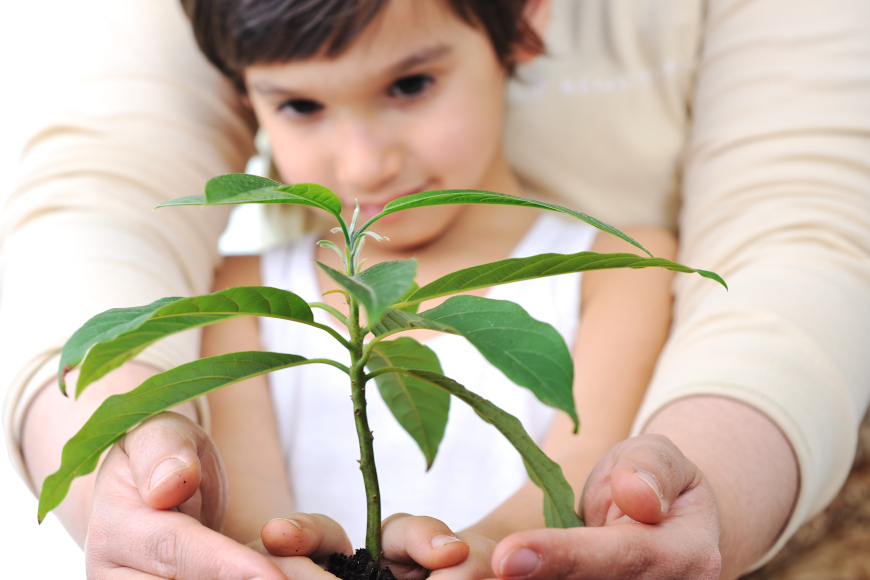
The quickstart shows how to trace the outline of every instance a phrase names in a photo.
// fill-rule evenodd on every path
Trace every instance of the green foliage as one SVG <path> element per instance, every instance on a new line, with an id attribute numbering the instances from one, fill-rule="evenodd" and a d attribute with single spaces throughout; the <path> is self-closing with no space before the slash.
<path id="1" fill-rule="evenodd" d="M 447 423 L 450 401 L 449 393 L 427 382 L 413 376 L 393 372 L 376 375 L 375 380 L 383 400 L 397 420 L 419 446 L 425 457 L 427 471 L 433 463 Z M 400 337 L 391 341 L 382 341 L 374 345 L 367 366 L 373 373 L 388 368 L 401 368 L 442 373 L 440 362 L 432 350 L 409 337 Z"/>
<path id="2" fill-rule="evenodd" d="M 597 228 L 620 238 L 636 247 L 651 256 L 649 252 L 635 240 L 617 229 L 594 218 L 585 214 L 553 204 L 526 198 L 521 198 L 499 193 L 471 190 L 441 190 L 424 192 L 406 196 L 389 202 L 381 213 L 373 217 L 362 228 L 366 228 L 378 220 L 399 211 L 436 205 L 463 204 L 504 205 L 543 209 L 566 214 L 581 220 Z"/>
<path id="3" fill-rule="evenodd" d="M 311 184 L 285 185 L 257 176 L 234 174 L 210 179 L 203 195 L 180 198 L 160 206 L 277 203 L 305 205 L 333 215 L 344 238 L 345 249 L 325 240 L 319 243 L 336 251 L 346 268 L 343 272 L 318 262 L 318 266 L 342 288 L 349 308 L 344 314 L 323 303 L 308 304 L 291 292 L 265 287 L 234 288 L 193 298 L 166 298 L 141 307 L 113 309 L 93 317 L 73 335 L 63 350 L 58 377 L 63 390 L 65 373 L 81 364 L 76 394 L 159 339 L 177 332 L 241 316 L 267 316 L 316 327 L 328 333 L 350 352 L 351 367 L 326 359 L 307 359 L 288 353 L 243 352 L 201 359 L 155 375 L 127 394 L 109 397 L 64 448 L 60 469 L 45 481 L 40 499 L 39 520 L 62 501 L 73 478 L 93 471 L 102 452 L 139 422 L 181 403 L 246 378 L 297 365 L 317 363 L 333 365 L 349 375 L 361 450 L 361 466 L 368 499 L 367 549 L 378 560 L 380 553 L 380 507 L 376 470 L 365 408 L 365 383 L 374 380 L 390 411 L 422 450 L 428 468 L 435 459 L 447 422 L 451 394 L 472 407 L 480 417 L 498 429 L 521 455 L 531 479 L 544 491 L 544 514 L 548 526 L 563 527 L 583 525 L 574 511 L 574 495 L 560 468 L 535 445 L 518 420 L 444 375 L 435 352 L 409 337 L 392 337 L 396 333 L 425 329 L 463 336 L 513 382 L 532 391 L 539 400 L 570 415 L 576 429 L 579 424 L 573 396 L 573 364 L 567 346 L 553 327 L 534 319 L 515 303 L 470 296 L 455 296 L 430 309 L 418 314 L 421 301 L 532 278 L 600 269 L 660 267 L 704 276 L 725 285 L 718 275 L 658 258 L 626 254 L 549 254 L 503 260 L 457 271 L 420 288 L 415 282 L 416 260 L 385 262 L 361 270 L 360 252 L 366 236 L 381 238 L 367 229 L 381 218 L 404 209 L 459 203 L 514 205 L 555 211 L 575 217 L 624 240 L 649 254 L 639 243 L 614 228 L 587 215 L 551 204 L 489 192 L 466 190 L 423 192 L 395 200 L 361 227 L 356 226 L 357 211 L 349 224 L 342 218 L 339 198 L 327 188 Z M 327 310 L 348 327 L 349 341 L 328 326 L 314 322 L 311 306 Z"/>
<path id="4" fill-rule="evenodd" d="M 513 282 L 570 273 L 617 268 L 637 268 L 659 267 L 677 272 L 694 273 L 715 280 L 727 288 L 723 279 L 713 272 L 698 270 L 661 258 L 650 258 L 628 253 L 601 254 L 592 252 L 581 252 L 567 255 L 550 253 L 521 258 L 511 258 L 468 268 L 448 274 L 418 289 L 395 307 L 404 308 L 430 299 Z"/>
<path id="5" fill-rule="evenodd" d="M 128 393 L 109 396 L 74 437 L 64 445 L 60 469 L 45 480 L 39 500 L 38 515 L 40 523 L 50 510 L 54 509 L 64 498 L 74 478 L 91 473 L 95 468 L 102 453 L 134 426 L 150 417 L 219 388 L 268 372 L 299 365 L 325 361 L 311 360 L 295 355 L 252 351 L 236 353 L 201 359 L 153 376 Z"/>
<path id="6" fill-rule="evenodd" d="M 503 411 L 492 403 L 468 390 L 458 383 L 438 373 L 413 369 L 402 369 L 397 371 L 430 383 L 443 389 L 471 406 L 481 418 L 493 425 L 516 449 L 522 457 L 529 475 L 533 482 L 541 488 L 544 494 L 544 513 L 546 525 L 550 527 L 568 528 L 582 526 L 582 522 L 574 511 L 574 491 L 564 478 L 561 468 L 541 451 L 515 417 Z"/>
<path id="7" fill-rule="evenodd" d="M 64 375 L 79 365 L 87 352 L 77 383 L 76 398 L 91 383 L 135 356 L 147 346 L 168 335 L 240 316 L 251 315 L 279 318 L 316 326 L 338 336 L 333 330 L 315 323 L 309 305 L 298 296 L 288 291 L 267 287 L 237 287 L 203 296 L 187 298 L 163 298 L 143 307 L 109 310 L 94 317 L 75 333 L 65 346 L 61 357 L 59 378 L 61 389 L 65 388 Z"/>
<path id="8" fill-rule="evenodd" d="M 515 383 L 531 390 L 541 402 L 565 412 L 573 419 L 576 433 L 579 425 L 573 398 L 573 365 L 571 355 L 562 337 L 551 325 L 533 319 L 525 310 L 515 303 L 473 296 L 457 296 L 449 299 L 437 307 L 422 313 L 421 317 L 450 326 L 477 348 L 484 357 Z"/>
<path id="9" fill-rule="evenodd" d="M 364 306 L 368 317 L 369 325 L 376 324 L 391 305 L 404 296 L 412 289 L 417 263 L 415 259 L 408 260 L 385 262 L 376 264 L 354 276 L 349 276 L 315 260 L 315 264 Z"/>

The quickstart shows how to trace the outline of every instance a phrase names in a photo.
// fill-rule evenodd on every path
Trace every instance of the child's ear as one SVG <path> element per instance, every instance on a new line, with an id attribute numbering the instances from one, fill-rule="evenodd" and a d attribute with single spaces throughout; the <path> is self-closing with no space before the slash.
<path id="1" fill-rule="evenodd" d="M 528 0 L 523 11 L 523 18 L 530 27 L 540 40 L 544 38 L 549 24 L 551 13 L 551 0 Z M 524 64 L 532 60 L 542 53 L 539 51 L 532 50 L 528 47 L 536 43 L 521 43 L 514 49 L 513 58 L 514 64 Z"/>

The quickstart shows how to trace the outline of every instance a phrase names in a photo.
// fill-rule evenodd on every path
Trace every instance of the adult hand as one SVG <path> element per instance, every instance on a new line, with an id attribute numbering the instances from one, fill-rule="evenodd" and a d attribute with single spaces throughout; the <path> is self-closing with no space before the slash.
<path id="1" fill-rule="evenodd" d="M 205 432 L 187 418 L 174 413 L 164 413 L 144 422 L 121 439 L 108 453 L 100 469 L 94 489 L 94 510 L 89 522 L 85 550 L 88 579 L 142 579 L 169 578 L 180 580 L 218 579 L 225 580 L 285 580 L 284 567 L 298 569 L 297 578 L 333 578 L 306 558 L 298 558 L 293 566 L 278 566 L 265 556 L 219 533 L 226 508 L 227 496 L 226 478 L 217 449 Z"/>
<path id="2" fill-rule="evenodd" d="M 712 489 L 698 468 L 667 438 L 659 435 L 640 435 L 617 445 L 598 464 L 588 480 L 580 503 L 587 528 L 532 530 L 513 534 L 500 542 L 493 555 L 492 566 L 500 578 L 507 580 L 521 579 L 578 580 L 605 578 L 672 579 L 719 579 L 721 563 L 719 550 L 720 524 L 717 503 Z"/>

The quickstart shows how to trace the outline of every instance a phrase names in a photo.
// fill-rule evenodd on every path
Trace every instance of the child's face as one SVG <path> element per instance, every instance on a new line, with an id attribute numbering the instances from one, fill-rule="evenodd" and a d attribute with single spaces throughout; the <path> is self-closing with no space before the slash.
<path id="1" fill-rule="evenodd" d="M 251 104 L 272 145 L 274 160 L 284 179 L 292 183 L 312 182 L 328 186 L 340 196 L 348 219 L 358 199 L 362 221 L 378 213 L 386 203 L 402 195 L 428 190 L 461 188 L 503 190 L 509 172 L 501 151 L 501 130 L 505 73 L 484 31 L 467 25 L 439 0 L 411 1 L 391 1 L 345 52 L 334 58 L 322 56 L 288 63 L 250 66 L 244 72 Z M 394 244 L 409 248 L 425 244 L 446 231 L 459 215 L 459 206 L 442 206 L 395 214 L 378 223 L 373 230 L 392 239 Z"/>

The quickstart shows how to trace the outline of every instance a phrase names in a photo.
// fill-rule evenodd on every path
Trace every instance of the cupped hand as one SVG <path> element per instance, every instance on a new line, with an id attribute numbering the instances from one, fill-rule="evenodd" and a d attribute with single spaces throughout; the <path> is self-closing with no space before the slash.
<path id="1" fill-rule="evenodd" d="M 495 542 L 483 536 L 469 532 L 454 533 L 448 526 L 439 520 L 430 517 L 395 514 L 383 521 L 382 536 L 383 556 L 382 565 L 390 567 L 396 577 L 409 580 L 428 578 L 443 580 L 472 580 L 492 577 L 493 573 L 490 564 Z"/>
<path id="2" fill-rule="evenodd" d="M 89 522 L 85 550 L 88 579 L 118 579 L 131 580 L 165 578 L 192 580 L 219 578 L 223 580 L 287 580 L 282 569 L 263 555 L 219 533 L 226 508 L 227 495 L 226 478 L 218 452 L 212 441 L 200 427 L 181 415 L 166 412 L 144 422 L 121 439 L 108 453 L 100 469 L 94 489 L 94 510 Z M 296 574 L 296 578 L 333 578 L 308 559 L 300 564 L 300 570 L 311 574 Z"/>
<path id="3" fill-rule="evenodd" d="M 490 562 L 495 542 L 478 534 L 468 533 L 455 534 L 447 525 L 437 519 L 400 513 L 385 519 L 382 526 L 382 567 L 389 567 L 395 576 L 403 580 L 420 580 L 426 578 L 445 580 L 472 580 L 493 577 Z M 307 551 L 316 562 L 337 551 L 349 555 L 353 552 L 350 543 L 339 525 L 325 516 L 317 514 L 294 514 L 288 518 L 273 520 L 262 529 L 262 543 L 273 556 L 291 556 L 300 551 Z"/>
<path id="4" fill-rule="evenodd" d="M 713 490 L 698 468 L 683 455 L 667 438 L 657 435 L 640 435 L 617 445 L 598 464 L 588 480 L 580 503 L 587 528 L 534 530 L 516 533 L 500 541 L 493 555 L 492 566 L 499 578 L 506 580 L 580 580 L 609 578 L 666 579 L 719 579 L 721 563 L 719 549 L 720 523 L 718 509 Z"/>

